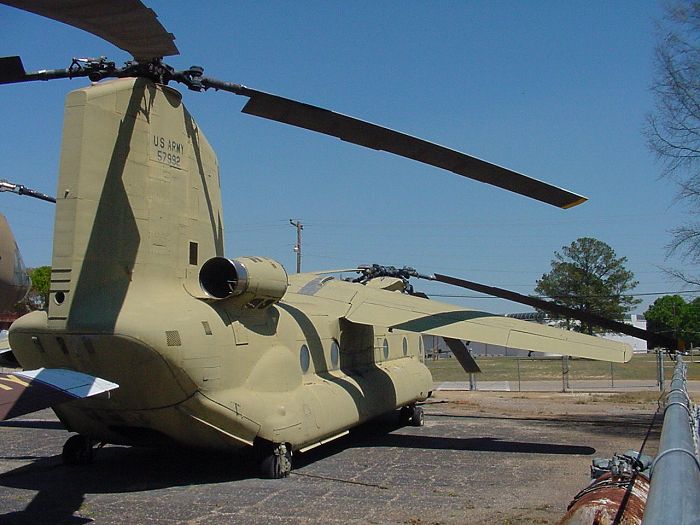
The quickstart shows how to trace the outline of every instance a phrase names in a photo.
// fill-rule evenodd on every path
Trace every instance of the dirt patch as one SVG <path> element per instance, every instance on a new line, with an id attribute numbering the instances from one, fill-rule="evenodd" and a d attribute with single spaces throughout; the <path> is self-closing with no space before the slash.
<path id="1" fill-rule="evenodd" d="M 659 394 L 655 392 L 588 393 L 510 392 L 497 393 L 492 392 L 438 391 L 426 402 L 430 404 L 442 405 L 445 410 L 453 411 L 457 414 L 476 411 L 480 413 L 495 415 L 532 417 L 546 415 L 607 415 L 612 416 L 655 412 L 659 405 Z"/>

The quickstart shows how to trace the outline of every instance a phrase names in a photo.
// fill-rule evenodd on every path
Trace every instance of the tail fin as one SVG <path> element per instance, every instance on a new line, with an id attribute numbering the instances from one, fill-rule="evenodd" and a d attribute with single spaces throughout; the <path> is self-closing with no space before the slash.
<path id="1" fill-rule="evenodd" d="M 71 92 L 66 100 L 60 172 L 58 188 L 48 320 L 51 327 L 112 330 L 125 301 L 194 285 L 199 264 L 210 257 L 223 255 L 223 226 L 217 158 L 203 134 L 182 103 L 179 91 L 142 79 L 118 79 Z"/>

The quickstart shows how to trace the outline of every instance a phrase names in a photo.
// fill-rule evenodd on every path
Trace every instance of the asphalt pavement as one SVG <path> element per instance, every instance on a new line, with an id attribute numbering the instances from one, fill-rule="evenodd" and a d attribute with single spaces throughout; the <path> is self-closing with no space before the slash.
<path id="1" fill-rule="evenodd" d="M 436 394 L 436 402 L 425 406 L 426 426 L 399 428 L 394 417 L 372 422 L 329 444 L 294 457 L 295 468 L 290 478 L 278 480 L 259 479 L 251 458 L 180 450 L 152 449 L 108 446 L 97 452 L 94 464 L 69 468 L 60 463 L 61 447 L 69 435 L 50 410 L 0 424 L 3 448 L 0 459 L 0 524 L 201 524 L 367 524 L 554 524 L 564 514 L 568 501 L 587 484 L 590 461 L 645 444 L 645 451 L 654 454 L 659 424 L 651 425 L 653 410 L 644 408 L 588 411 L 584 413 L 563 409 L 557 413 L 533 407 L 531 412 L 496 413 L 472 400 L 469 394 Z M 530 401 L 512 397 L 527 408 Z"/>

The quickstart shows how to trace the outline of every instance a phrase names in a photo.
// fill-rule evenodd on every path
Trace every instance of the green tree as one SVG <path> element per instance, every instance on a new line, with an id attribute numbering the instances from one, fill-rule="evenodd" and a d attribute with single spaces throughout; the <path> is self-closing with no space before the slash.
<path id="1" fill-rule="evenodd" d="M 49 295 L 51 266 L 40 266 L 42 267 L 30 268 L 26 270 L 31 279 L 32 285 L 26 297 L 14 306 L 13 311 L 19 314 L 24 314 L 34 310 L 39 310 L 46 309 Z"/>
<path id="2" fill-rule="evenodd" d="M 617 257 L 613 249 L 605 243 L 593 238 L 583 237 L 562 248 L 561 252 L 555 252 L 550 272 L 542 276 L 537 282 L 535 293 L 547 296 L 563 305 L 616 320 L 621 320 L 625 314 L 642 301 L 628 294 L 639 283 L 634 278 L 633 273 L 625 268 L 626 257 Z M 577 329 L 590 334 L 594 333 L 594 327 L 588 323 L 582 323 Z"/>
<path id="3" fill-rule="evenodd" d="M 648 309 L 644 314 L 647 321 L 647 328 L 652 331 L 672 336 L 689 343 L 700 344 L 700 297 L 688 303 L 681 297 L 677 295 L 659 297 Z"/>
<path id="4" fill-rule="evenodd" d="M 48 299 L 50 287 L 51 266 L 42 266 L 28 269 L 28 273 L 32 281 L 32 286 L 28 296 L 29 301 L 35 307 L 31 309 L 45 309 L 48 304 Z"/>

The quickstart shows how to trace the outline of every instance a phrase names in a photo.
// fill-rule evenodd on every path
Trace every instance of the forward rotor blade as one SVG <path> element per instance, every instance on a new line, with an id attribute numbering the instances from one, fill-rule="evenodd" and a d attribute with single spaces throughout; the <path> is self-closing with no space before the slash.
<path id="1" fill-rule="evenodd" d="M 441 168 L 472 179 L 499 187 L 561 208 L 569 208 L 587 201 L 585 197 L 477 158 L 397 131 L 318 107 L 234 84 L 203 77 L 202 85 L 235 93 L 251 98 L 241 112 L 337 137 L 345 141 L 377 150 L 381 150 Z"/>
<path id="2" fill-rule="evenodd" d="M 467 346 L 460 340 L 452 338 L 443 337 L 443 339 L 462 367 L 467 373 L 480 373 L 481 369 L 471 355 Z"/>
<path id="3" fill-rule="evenodd" d="M 138 0 L 60 0 L 0 0 L 4 4 L 33 13 L 79 28 L 95 35 L 130 53 L 138 61 L 147 61 L 151 59 L 180 54 L 174 43 L 174 35 L 167 32 L 157 19 L 156 13 Z"/>
<path id="4" fill-rule="evenodd" d="M 17 56 L 0 57 L 0 84 L 19 82 L 25 77 L 26 73 L 21 58 Z"/>
<path id="5" fill-rule="evenodd" d="M 439 274 L 435 274 L 433 278 L 437 281 L 520 303 L 567 317 L 576 319 L 631 336 L 646 340 L 651 347 L 660 346 L 670 349 L 677 349 L 678 344 L 675 339 L 653 332 L 635 327 L 631 325 L 603 317 L 598 315 L 567 307 L 552 301 L 548 301 L 527 296 L 501 288 L 489 286 L 474 282 Z"/>

